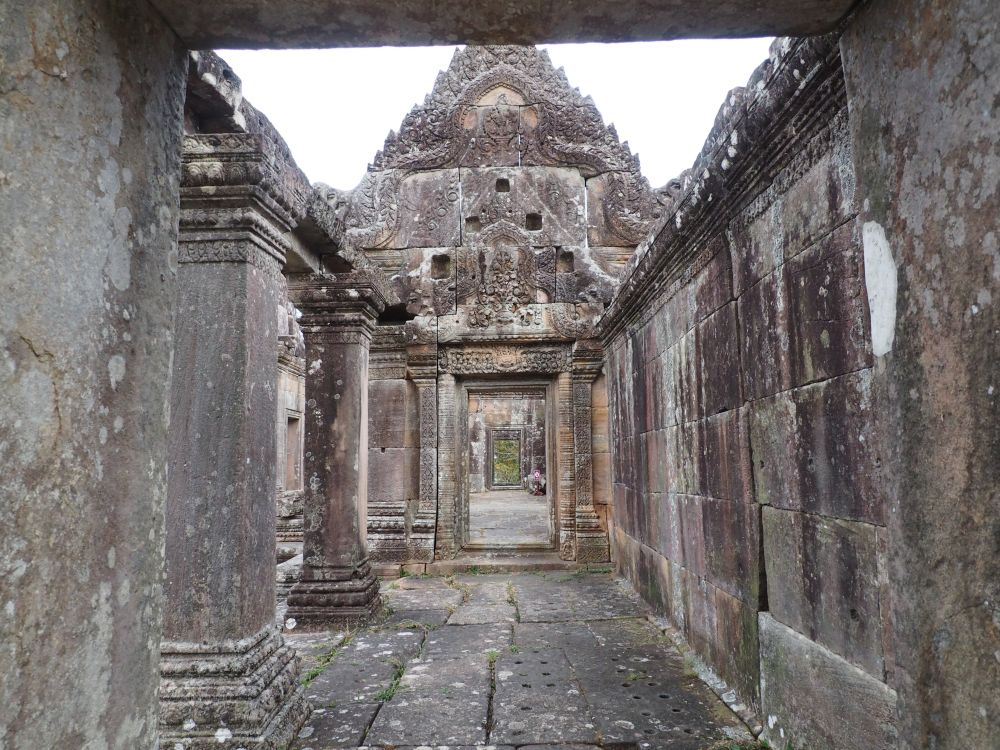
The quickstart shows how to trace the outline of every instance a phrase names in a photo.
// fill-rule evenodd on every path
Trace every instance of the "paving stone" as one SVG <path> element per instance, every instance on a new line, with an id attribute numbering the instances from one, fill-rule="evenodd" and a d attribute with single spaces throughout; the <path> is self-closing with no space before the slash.
<path id="1" fill-rule="evenodd" d="M 383 595 L 387 604 L 394 610 L 415 609 L 447 609 L 458 606 L 462 602 L 463 594 L 461 590 L 450 587 L 443 578 L 402 578 L 383 588 Z"/>
<path id="2" fill-rule="evenodd" d="M 293 750 L 332 750 L 336 748 L 356 747 L 362 744 L 369 725 L 380 707 L 380 703 L 357 703 L 331 708 L 319 708 L 314 711 L 299 733 L 297 743 L 293 746 Z"/>
<path id="3" fill-rule="evenodd" d="M 338 707 L 350 703 L 376 702 L 380 693 L 390 686 L 400 665 L 418 654 L 425 635 L 421 630 L 403 630 L 398 632 L 363 632 L 357 636 L 335 656 L 328 666 L 312 680 L 306 689 L 305 694 L 315 707 Z"/>
<path id="4" fill-rule="evenodd" d="M 392 612 L 380 627 L 384 630 L 395 628 L 412 628 L 419 626 L 425 629 L 433 629 L 444 625 L 450 615 L 450 611 L 446 609 L 399 609 Z"/>
<path id="5" fill-rule="evenodd" d="M 515 620 L 515 611 L 513 607 L 507 604 L 475 605 L 468 604 L 460 607 L 448 618 L 448 625 L 461 625 L 495 623 L 505 622 L 512 624 Z"/>
<path id="6" fill-rule="evenodd" d="M 609 619 L 619 617 L 634 617 L 642 611 L 639 598 L 633 591 L 605 574 L 555 574 L 519 577 L 514 582 L 521 622 L 553 622 L 575 620 Z"/>
<path id="7" fill-rule="evenodd" d="M 361 745 L 371 747 L 481 746 L 486 741 L 520 747 L 534 745 L 581 750 L 618 745 L 643 750 L 702 750 L 726 739 L 749 738 L 744 726 L 686 665 L 678 652 L 646 618 L 634 595 L 606 574 L 544 574 L 465 575 L 450 579 L 402 579 L 394 590 L 412 604 L 414 609 L 399 609 L 375 629 L 362 630 L 309 686 L 309 695 L 320 710 L 307 723 L 313 732 L 300 738 L 295 750 L 321 750 Z M 292 637 L 313 660 L 328 651 L 337 636 L 309 634 Z M 510 622 L 509 581 L 523 616 L 538 616 L 535 620 Z M 443 624 L 448 611 L 436 608 L 443 594 L 464 600 Z M 388 691 L 401 665 L 405 668 L 394 691 Z M 472 624 L 452 624 L 487 618 L 495 621 Z"/>
<path id="8" fill-rule="evenodd" d="M 494 726 L 490 737 L 502 743 L 539 743 L 594 742 L 598 740 L 597 731 L 574 671 L 562 650 L 558 649 L 524 651 L 501 656 L 496 665 L 496 688 L 493 704 Z"/>
<path id="9" fill-rule="evenodd" d="M 393 699 L 385 704 L 373 723 L 367 739 L 368 744 L 398 745 L 444 744 L 448 745 L 485 743 L 491 688 L 489 652 L 509 648 L 511 626 L 496 624 L 447 626 L 427 634 L 421 657 L 408 664 Z"/>

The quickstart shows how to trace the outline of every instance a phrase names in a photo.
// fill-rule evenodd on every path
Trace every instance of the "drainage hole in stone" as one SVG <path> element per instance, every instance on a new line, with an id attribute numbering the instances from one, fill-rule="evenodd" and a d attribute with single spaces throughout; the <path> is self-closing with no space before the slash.
<path id="1" fill-rule="evenodd" d="M 658 697 L 662 699 L 669 699 L 670 697 L 670 695 L 666 694 L 659 694 L 659 696 Z"/>
<path id="2" fill-rule="evenodd" d="M 637 695 L 633 695 L 632 698 L 637 700 L 641 700 L 641 696 Z"/>
<path id="3" fill-rule="evenodd" d="M 655 687 L 657 683 L 653 682 L 648 682 L 647 685 L 651 687 Z"/>
<path id="4" fill-rule="evenodd" d="M 547 682 L 546 687 L 550 687 L 550 688 L 555 686 L 555 684 L 553 683 L 548 683 Z"/>
<path id="5" fill-rule="evenodd" d="M 545 676 L 550 676 L 550 673 L 546 672 L 543 672 L 542 675 Z"/>
<path id="6" fill-rule="evenodd" d="M 540 661 L 541 664 L 546 665 L 547 663 L 547 661 Z"/>
<path id="7" fill-rule="evenodd" d="M 670 710 L 675 713 L 680 713 L 681 711 L 681 709 L 675 707 Z"/>
<path id="8" fill-rule="evenodd" d="M 522 706 L 521 709 L 523 711 L 530 711 L 532 707 L 528 706 Z"/>
<path id="9" fill-rule="evenodd" d="M 651 712 L 647 711 L 640 712 L 642 716 L 649 717 L 652 715 Z"/>
<path id="10" fill-rule="evenodd" d="M 527 683 L 522 683 L 522 687 L 527 688 L 531 688 L 531 684 Z"/>
<path id="11" fill-rule="evenodd" d="M 515 661 L 515 664 L 519 665 L 523 663 L 522 661 Z"/>

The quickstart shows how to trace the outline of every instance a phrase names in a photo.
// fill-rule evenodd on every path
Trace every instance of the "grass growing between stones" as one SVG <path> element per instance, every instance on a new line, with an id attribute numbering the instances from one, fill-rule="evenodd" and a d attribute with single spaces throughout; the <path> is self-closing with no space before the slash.
<path id="1" fill-rule="evenodd" d="M 462 593 L 462 599 L 461 604 L 465 604 L 470 600 L 472 591 L 469 585 L 456 580 L 453 575 L 449 575 L 444 580 L 447 586 Z"/>
<path id="2" fill-rule="evenodd" d="M 311 683 L 323 672 L 340 652 L 352 641 L 356 634 L 356 631 L 347 631 L 343 639 L 337 644 L 332 647 L 317 658 L 317 664 L 304 673 L 301 683 L 304 688 L 308 688 Z"/>
<path id="3" fill-rule="evenodd" d="M 394 667 L 394 671 L 391 684 L 376 694 L 375 699 L 381 702 L 387 702 L 392 700 L 398 689 L 405 670 L 405 663 L 397 658 L 392 658 L 387 662 Z"/>
<path id="4" fill-rule="evenodd" d="M 512 581 L 508 580 L 506 584 L 507 602 L 514 608 L 515 620 L 518 623 L 522 622 L 515 588 Z"/>

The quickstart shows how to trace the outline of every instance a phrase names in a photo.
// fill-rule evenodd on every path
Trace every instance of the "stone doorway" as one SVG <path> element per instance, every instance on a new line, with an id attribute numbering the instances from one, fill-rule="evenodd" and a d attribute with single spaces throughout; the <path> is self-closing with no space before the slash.
<path id="1" fill-rule="evenodd" d="M 463 549 L 484 551 L 508 551 L 553 549 L 556 542 L 554 508 L 548 486 L 549 429 L 547 423 L 547 388 L 543 385 L 515 385 L 469 387 L 467 394 L 466 487 L 468 521 Z"/>

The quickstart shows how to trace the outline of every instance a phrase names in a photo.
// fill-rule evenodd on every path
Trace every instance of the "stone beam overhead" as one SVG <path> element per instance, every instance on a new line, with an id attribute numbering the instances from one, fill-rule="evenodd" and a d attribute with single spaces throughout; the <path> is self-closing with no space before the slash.
<path id="1" fill-rule="evenodd" d="M 722 0 L 707 7 L 696 0 L 651 1 L 573 0 L 558 3 L 481 0 L 471 3 L 463 0 L 407 0 L 396 2 L 357 0 L 307 0 L 276 2 L 269 0 L 230 0 L 211 4 L 189 0 L 154 0 L 154 4 L 189 48 L 259 48 L 393 46 L 470 43 L 479 44 L 526 44 L 546 42 L 606 42 L 785 35 L 808 35 L 831 30 L 855 3 L 851 0 Z"/>

